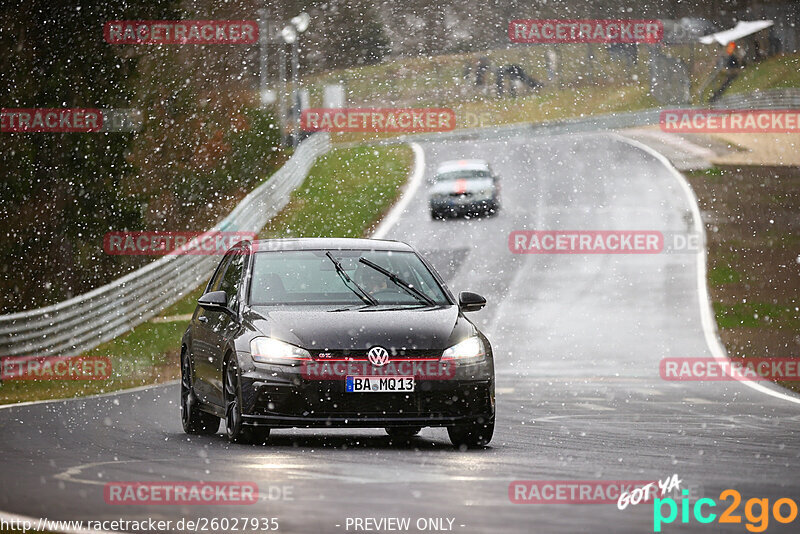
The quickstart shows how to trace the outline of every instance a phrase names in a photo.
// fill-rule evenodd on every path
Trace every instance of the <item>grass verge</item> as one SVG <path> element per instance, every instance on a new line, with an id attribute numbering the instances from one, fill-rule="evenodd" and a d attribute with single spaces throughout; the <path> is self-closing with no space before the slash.
<path id="1" fill-rule="evenodd" d="M 294 192 L 288 205 L 268 225 L 261 234 L 262 238 L 292 237 L 364 237 L 397 199 L 413 163 L 413 154 L 407 146 L 334 149 L 316 162 L 303 186 Z M 112 376 L 109 380 L 86 381 L 41 380 L 37 381 L 6 381 L 0 385 L 0 404 L 49 399 L 69 398 L 158 383 L 179 378 L 178 360 L 181 338 L 189 320 L 180 317 L 192 313 L 203 288 L 198 288 L 185 298 L 161 313 L 161 317 L 178 319 L 162 322 L 145 322 L 125 334 L 90 351 L 89 355 L 108 356 L 112 363 Z"/>
<path id="2" fill-rule="evenodd" d="M 800 359 L 800 228 L 800 168 L 783 166 L 720 166 L 706 171 L 690 173 L 687 177 L 696 193 L 707 223 L 708 245 L 709 289 L 721 337 L 730 355 L 735 358 L 788 357 Z M 785 382 L 784 386 L 800 393 L 800 382 Z"/>
<path id="3" fill-rule="evenodd" d="M 726 94 L 745 93 L 761 90 L 792 88 L 800 87 L 800 53 L 775 57 L 759 63 L 748 66 L 737 79 L 733 81 Z"/>
<path id="4" fill-rule="evenodd" d="M 575 88 L 544 90 L 536 94 L 520 96 L 512 99 L 493 100 L 463 101 L 449 105 L 455 114 L 457 128 L 494 126 L 523 123 L 535 123 L 585 117 L 601 114 L 641 110 L 656 107 L 657 103 L 643 86 L 626 85 L 617 87 Z M 331 138 L 335 142 L 364 142 L 397 136 L 397 134 L 349 133 L 334 133 Z"/>
<path id="5" fill-rule="evenodd" d="M 463 128 L 549 121 L 652 108 L 659 105 L 650 93 L 648 68 L 649 52 L 642 48 L 638 62 L 629 64 L 611 56 L 603 46 L 591 47 L 592 61 L 587 59 L 586 45 L 560 45 L 561 75 L 550 81 L 545 66 L 546 47 L 520 47 L 476 53 L 404 58 L 375 65 L 340 70 L 311 77 L 308 81 L 313 101 L 321 101 L 324 84 L 341 82 L 346 86 L 352 106 L 448 107 L 455 112 L 456 128 Z M 747 66 L 726 92 L 730 94 L 800 86 L 800 54 L 775 57 Z M 480 56 L 488 57 L 493 65 L 517 64 L 545 85 L 535 93 L 523 88 L 517 97 L 496 97 L 494 84 L 478 88 L 464 77 L 464 67 L 475 63 Z M 718 49 L 714 47 L 696 46 L 670 46 L 668 54 L 687 65 L 694 92 L 715 72 Z M 361 142 L 396 136 L 396 134 L 365 134 L 342 133 L 333 135 L 334 142 Z"/>

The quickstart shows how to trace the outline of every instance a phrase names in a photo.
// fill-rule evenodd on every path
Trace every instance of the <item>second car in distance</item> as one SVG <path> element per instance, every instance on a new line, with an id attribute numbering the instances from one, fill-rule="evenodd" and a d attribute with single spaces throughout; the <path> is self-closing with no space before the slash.
<path id="1" fill-rule="evenodd" d="M 493 215 L 499 210 L 499 180 L 485 160 L 464 160 L 446 161 L 438 167 L 432 179 L 429 195 L 429 204 L 431 215 L 434 219 L 456 216 L 470 216 Z"/>

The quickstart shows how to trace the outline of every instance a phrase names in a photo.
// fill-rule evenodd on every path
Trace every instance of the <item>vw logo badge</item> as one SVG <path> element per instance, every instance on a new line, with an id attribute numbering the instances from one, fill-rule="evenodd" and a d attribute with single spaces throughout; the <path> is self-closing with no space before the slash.
<path id="1" fill-rule="evenodd" d="M 370 362 L 375 366 L 382 366 L 386 365 L 389 361 L 389 355 L 388 350 L 380 346 L 374 346 L 368 350 L 367 355 Z"/>

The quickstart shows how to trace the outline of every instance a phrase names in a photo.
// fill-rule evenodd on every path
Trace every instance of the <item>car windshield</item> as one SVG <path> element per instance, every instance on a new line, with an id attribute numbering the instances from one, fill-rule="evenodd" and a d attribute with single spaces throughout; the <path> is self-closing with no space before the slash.
<path id="1" fill-rule="evenodd" d="M 353 285 L 366 293 L 374 305 L 426 305 L 425 298 L 430 299 L 434 305 L 450 305 L 447 297 L 429 270 L 415 253 L 400 251 L 376 251 L 344 250 L 336 251 L 307 250 L 303 251 L 279 251 L 259 252 L 255 256 L 250 293 L 250 304 L 255 306 L 264 305 L 368 305 Z M 376 265 L 394 275 L 425 297 L 420 298 L 385 274 L 372 267 L 368 263 Z M 337 270 L 336 263 L 340 264 L 347 276 L 342 276 Z M 328 254 L 337 261 L 332 261 Z"/>
<path id="2" fill-rule="evenodd" d="M 490 178 L 491 174 L 485 170 L 458 170 L 441 173 L 436 175 L 435 180 L 437 182 L 458 180 L 463 179 L 467 180 L 476 179 L 481 179 Z"/>

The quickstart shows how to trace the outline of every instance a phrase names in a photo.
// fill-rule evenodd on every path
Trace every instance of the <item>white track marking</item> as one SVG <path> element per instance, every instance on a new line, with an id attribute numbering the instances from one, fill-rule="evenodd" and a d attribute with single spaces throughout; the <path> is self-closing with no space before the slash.
<path id="1" fill-rule="evenodd" d="M 697 260 L 697 285 L 701 322 L 707 346 L 715 359 L 722 363 L 731 362 L 716 333 L 716 324 L 712 310 L 707 284 L 706 269 L 707 252 L 704 244 Z M 685 194 L 693 216 L 694 231 L 702 236 L 702 243 L 706 243 L 706 235 L 696 196 L 685 178 L 671 163 L 665 156 L 648 146 L 638 141 L 615 134 L 611 134 L 616 138 L 649 154 L 655 158 L 675 177 Z M 732 378 L 749 387 L 773 397 L 795 403 L 800 405 L 800 397 L 794 396 L 771 389 L 757 382 L 730 374 Z"/>
<path id="2" fill-rule="evenodd" d="M 403 214 L 407 206 L 421 184 L 424 175 L 425 161 L 425 156 L 424 151 L 418 143 L 409 143 L 414 153 L 414 166 L 407 185 L 400 199 L 391 209 L 387 215 L 379 224 L 371 236 L 374 239 L 383 239 L 391 228 L 392 228 Z"/>
<path id="3" fill-rule="evenodd" d="M 624 133 L 647 137 L 677 149 L 682 152 L 708 160 L 716 157 L 715 151 L 697 145 L 680 136 L 658 130 L 651 130 L 643 128 L 631 128 Z"/>
<path id="4" fill-rule="evenodd" d="M 33 401 L 22 402 L 20 403 L 0 405 L 0 410 L 19 407 L 42 404 L 71 401 L 78 401 L 113 396 L 128 393 L 132 393 L 147 390 L 156 387 L 168 385 L 178 384 L 179 380 L 176 379 L 160 383 L 119 390 L 87 396 Z"/>

